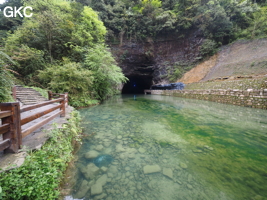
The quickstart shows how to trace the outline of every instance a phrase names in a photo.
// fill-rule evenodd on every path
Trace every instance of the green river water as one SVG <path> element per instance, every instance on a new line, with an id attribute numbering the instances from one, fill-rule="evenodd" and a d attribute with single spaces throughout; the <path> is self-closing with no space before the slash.
<path id="1" fill-rule="evenodd" d="M 116 96 L 96 106 L 79 110 L 82 117 L 85 136 L 83 143 L 76 156 L 74 179 L 75 183 L 70 195 L 64 198 L 68 199 L 145 200 L 260 200 L 267 199 L 267 110 L 247 108 L 211 102 L 166 96 L 152 95 L 142 95 L 136 96 L 136 101 L 132 96 Z M 102 156 L 107 159 L 97 166 L 95 159 Z"/>

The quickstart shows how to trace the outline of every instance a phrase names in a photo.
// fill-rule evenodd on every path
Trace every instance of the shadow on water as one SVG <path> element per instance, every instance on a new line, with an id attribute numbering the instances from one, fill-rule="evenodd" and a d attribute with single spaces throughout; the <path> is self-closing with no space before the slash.
<path id="1" fill-rule="evenodd" d="M 174 200 L 195 199 L 212 200 L 267 199 L 267 111 L 203 101 L 164 96 L 148 95 L 128 96 L 124 95 L 112 98 L 95 107 L 80 110 L 83 120 L 83 126 L 88 137 L 84 139 L 83 145 L 77 155 L 78 160 L 76 164 L 77 173 L 73 177 L 74 186 L 70 195 L 65 199 L 81 199 L 134 200 L 139 199 Z"/>

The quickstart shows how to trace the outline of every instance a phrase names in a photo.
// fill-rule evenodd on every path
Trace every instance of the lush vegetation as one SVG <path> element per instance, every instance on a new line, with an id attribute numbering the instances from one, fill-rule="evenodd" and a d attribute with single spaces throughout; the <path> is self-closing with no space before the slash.
<path id="1" fill-rule="evenodd" d="M 75 141 L 80 142 L 80 137 L 79 133 L 81 133 L 80 124 L 80 116 L 78 112 L 74 110 L 68 124 L 62 129 L 53 129 L 49 134 L 50 138 L 42 148 L 41 150 L 34 152 L 29 152 L 23 165 L 18 168 L 10 170 L 4 173 L 0 173 L 0 181 L 1 185 L 0 190 L 0 200 L 1 198 L 8 200 L 20 199 L 37 200 L 46 199 L 48 200 L 57 199 L 59 195 L 59 184 L 69 161 L 72 157 L 73 146 L 72 142 Z"/>
<path id="2" fill-rule="evenodd" d="M 124 76 L 104 43 L 105 41 L 106 29 L 102 22 L 98 19 L 98 15 L 91 8 L 78 3 L 61 0 L 48 0 L 47 1 L 37 0 L 25 1 L 24 6 L 28 5 L 34 8 L 34 15 L 30 18 L 24 18 L 21 25 L 11 26 L 16 30 L 8 32 L 5 41 L 5 51 L 11 58 L 19 64 L 12 67 L 19 74 L 18 78 L 23 80 L 24 84 L 41 87 L 53 90 L 53 92 L 69 92 L 70 100 L 71 104 L 77 106 L 84 106 L 106 98 L 117 92 L 117 85 L 127 80 Z M 10 0 L 7 4 L 10 2 L 18 2 Z"/>
<path id="3" fill-rule="evenodd" d="M 196 32 L 204 38 L 200 50 L 201 58 L 213 54 L 220 45 L 229 43 L 241 38 L 251 39 L 267 36 L 267 4 L 266 0 L 175 0 L 78 0 L 74 1 L 56 0 L 29 0 L 25 1 L 19 0 L 9 0 L 4 4 L 0 5 L 1 10 L 6 6 L 15 6 L 28 5 L 34 8 L 34 15 L 30 18 L 6 18 L 0 12 L 0 45 L 4 46 L 4 52 L 8 55 L 17 63 L 12 69 L 19 74 L 18 78 L 28 85 L 41 87 L 58 92 L 70 92 L 71 105 L 84 106 L 106 98 L 116 93 L 118 84 L 127 81 L 104 42 L 106 38 L 111 42 L 123 42 L 123 40 L 150 41 L 170 37 L 174 39 L 186 37 L 190 32 Z M 177 66 L 169 66 L 168 72 L 170 81 L 175 80 L 183 74 L 188 66 L 177 63 Z"/>
<path id="4" fill-rule="evenodd" d="M 76 0 L 82 4 L 91 6 L 94 10 L 98 11 L 101 18 L 108 30 L 108 35 L 110 39 L 115 38 L 122 37 L 130 39 L 146 39 L 149 37 L 154 38 L 171 35 L 175 35 L 178 37 L 183 37 L 191 30 L 200 30 L 205 39 L 211 40 L 215 42 L 219 45 L 228 43 L 239 38 L 252 38 L 262 36 L 266 37 L 267 31 L 267 25 L 266 20 L 267 16 L 266 7 L 266 1 L 262 0 L 258 1 L 242 0 L 203 0 L 199 1 L 195 0 L 126 0 L 119 1 L 113 0 L 105 0 L 101 1 L 95 0 Z"/>
<path id="5" fill-rule="evenodd" d="M 1 51 L 0 52 L 0 102 L 4 102 L 13 101 L 13 100 L 11 97 L 11 88 L 13 84 L 13 77 L 11 73 L 12 71 L 9 67 L 11 66 L 9 65 L 15 64 L 13 60 L 7 55 Z"/>

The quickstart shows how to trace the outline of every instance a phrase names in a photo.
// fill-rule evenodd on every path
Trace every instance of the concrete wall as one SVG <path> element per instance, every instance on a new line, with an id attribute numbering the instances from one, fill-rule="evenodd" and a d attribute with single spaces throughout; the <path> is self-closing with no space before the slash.
<path id="1" fill-rule="evenodd" d="M 256 108 L 267 109 L 267 89 L 257 90 L 255 90 L 249 89 L 245 91 L 241 90 L 145 90 L 145 93 L 174 96 L 178 97 L 205 100 L 217 102 L 222 103 L 231 104 L 241 106 Z"/>

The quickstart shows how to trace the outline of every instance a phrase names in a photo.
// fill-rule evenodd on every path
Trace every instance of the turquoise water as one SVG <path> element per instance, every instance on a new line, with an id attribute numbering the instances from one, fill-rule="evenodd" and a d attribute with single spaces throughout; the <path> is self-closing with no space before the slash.
<path id="1" fill-rule="evenodd" d="M 133 96 L 117 96 L 104 102 L 100 105 L 79 110 L 83 118 L 83 124 L 85 136 L 83 143 L 76 156 L 71 192 L 65 199 L 96 199 L 119 200 L 135 200 L 140 199 L 155 200 L 254 200 L 267 199 L 267 111 L 203 101 L 156 95 L 140 95 L 134 100 Z"/>

